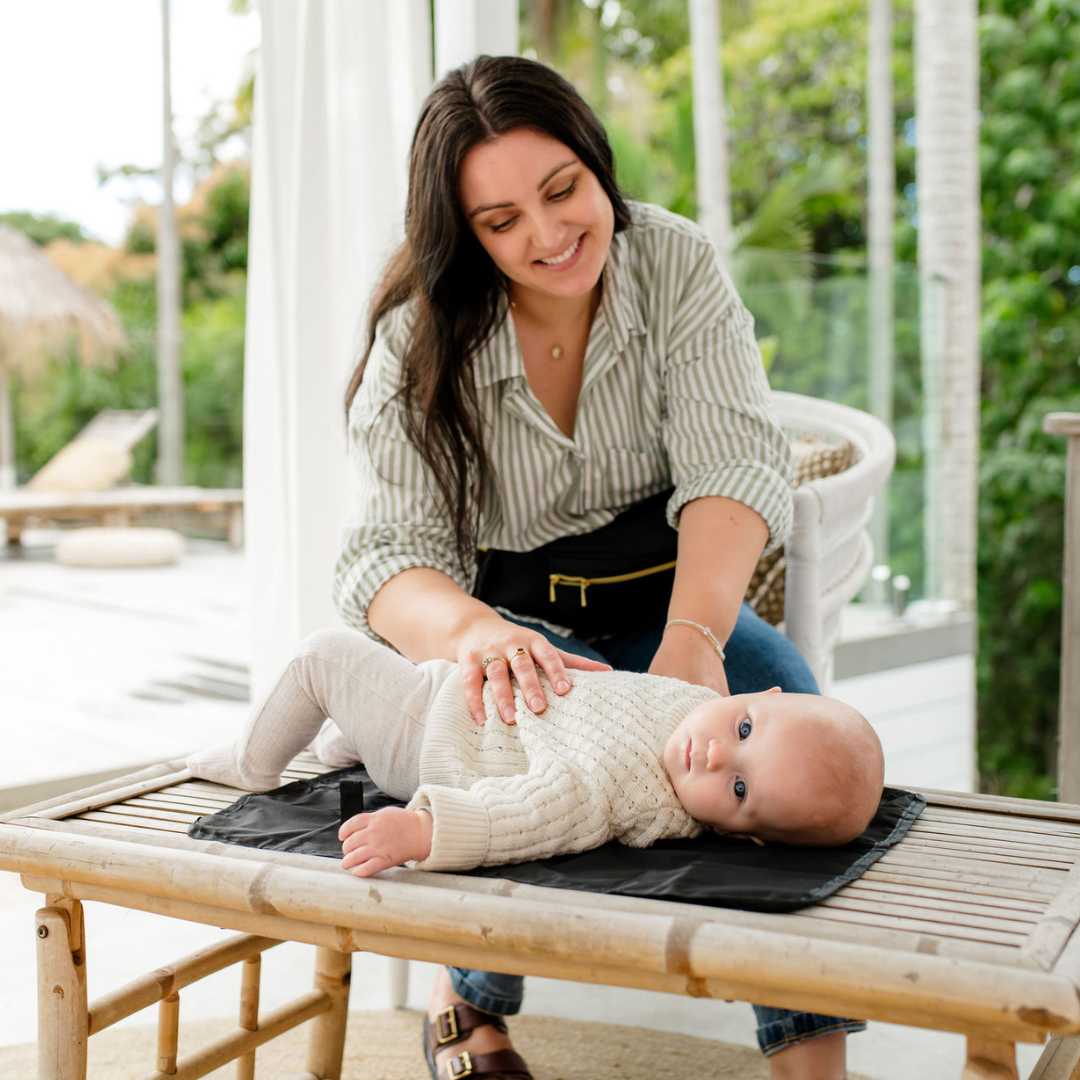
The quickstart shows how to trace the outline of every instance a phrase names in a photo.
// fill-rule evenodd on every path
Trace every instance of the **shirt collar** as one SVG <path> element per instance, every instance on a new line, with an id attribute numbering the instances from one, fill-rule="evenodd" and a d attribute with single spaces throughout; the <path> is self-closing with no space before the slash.
<path id="1" fill-rule="evenodd" d="M 628 229 L 613 236 L 603 273 L 603 292 L 598 316 L 604 319 L 614 352 L 624 351 L 630 335 L 644 333 L 645 324 L 641 291 L 629 264 L 629 244 Z M 480 350 L 475 363 L 475 379 L 477 387 L 486 387 L 496 382 L 525 376 L 509 311 L 508 299 L 500 297 L 495 330 L 487 347 Z"/>
<path id="2" fill-rule="evenodd" d="M 603 291 L 601 310 L 607 323 L 615 352 L 624 351 L 630 335 L 643 333 L 645 329 L 643 301 L 639 285 L 630 264 L 630 243 L 629 232 L 632 226 L 614 235 L 609 251 L 603 274 Z"/>

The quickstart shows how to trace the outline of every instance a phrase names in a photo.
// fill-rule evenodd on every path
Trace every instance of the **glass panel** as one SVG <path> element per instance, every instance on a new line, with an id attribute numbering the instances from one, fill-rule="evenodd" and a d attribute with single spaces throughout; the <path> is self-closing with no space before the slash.
<path id="1" fill-rule="evenodd" d="M 924 351 L 931 371 L 937 354 L 935 322 L 928 327 L 928 339 L 920 349 L 919 284 L 915 266 L 898 265 L 893 274 L 894 333 L 891 376 L 872 355 L 870 325 L 870 279 L 864 261 L 814 255 L 806 256 L 768 250 L 740 249 L 733 258 L 733 276 L 743 299 L 755 317 L 757 334 L 773 388 L 826 399 L 882 415 L 880 403 L 874 406 L 875 385 L 890 387 L 891 418 L 885 417 L 897 440 L 897 464 L 891 480 L 876 545 L 875 561 L 887 563 L 894 575 L 906 575 L 911 581 L 909 599 L 934 598 L 940 578 L 940 553 L 935 550 L 929 512 L 934 489 L 933 443 L 928 437 L 927 419 L 939 409 L 924 370 Z"/>

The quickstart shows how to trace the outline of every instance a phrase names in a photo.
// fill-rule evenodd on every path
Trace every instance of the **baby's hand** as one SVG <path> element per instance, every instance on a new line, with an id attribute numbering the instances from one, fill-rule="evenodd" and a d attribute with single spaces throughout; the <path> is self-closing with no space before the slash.
<path id="1" fill-rule="evenodd" d="M 421 860 L 429 856 L 431 848 L 432 818 L 426 811 L 411 811 L 396 807 L 387 807 L 373 813 L 362 813 L 349 818 L 340 828 L 338 838 L 343 841 L 342 867 L 358 877 L 368 877 L 412 859 Z"/>

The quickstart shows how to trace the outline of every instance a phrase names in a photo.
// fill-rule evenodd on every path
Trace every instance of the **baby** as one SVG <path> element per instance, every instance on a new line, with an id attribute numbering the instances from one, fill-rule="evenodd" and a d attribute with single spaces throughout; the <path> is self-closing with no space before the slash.
<path id="1" fill-rule="evenodd" d="M 613 839 L 642 848 L 662 838 L 693 837 L 705 826 L 758 840 L 823 845 L 846 843 L 863 832 L 877 809 L 883 786 L 883 756 L 875 732 L 858 712 L 835 699 L 771 691 L 725 697 L 707 688 L 664 677 L 618 671 L 575 671 L 572 690 L 563 697 L 549 692 L 546 711 L 535 715 L 516 690 L 516 724 L 503 724 L 485 686 L 486 723 L 479 727 L 469 714 L 456 664 L 441 659 L 414 664 L 355 630 L 323 630 L 307 638 L 237 742 L 193 755 L 186 761 L 193 775 L 250 791 L 278 787 L 282 768 L 312 741 L 319 760 L 336 767 L 362 762 L 379 788 L 409 805 L 356 815 L 342 825 L 343 868 L 363 878 L 400 863 L 431 870 L 459 870 L 588 850 Z"/>

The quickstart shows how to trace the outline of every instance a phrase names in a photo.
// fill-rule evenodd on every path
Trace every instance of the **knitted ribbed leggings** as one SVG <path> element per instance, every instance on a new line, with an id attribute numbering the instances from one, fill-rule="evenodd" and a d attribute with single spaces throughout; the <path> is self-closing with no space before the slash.
<path id="1" fill-rule="evenodd" d="M 255 710 L 237 742 L 193 755 L 188 761 L 194 775 L 247 790 L 267 790 L 279 785 L 281 770 L 314 739 L 316 754 L 325 762 L 339 768 L 362 760 L 378 787 L 395 798 L 408 801 L 418 785 L 418 767 L 425 722 L 437 692 L 457 666 L 443 659 L 414 664 L 387 647 L 352 629 L 320 630 L 306 638 L 264 701 Z"/>

